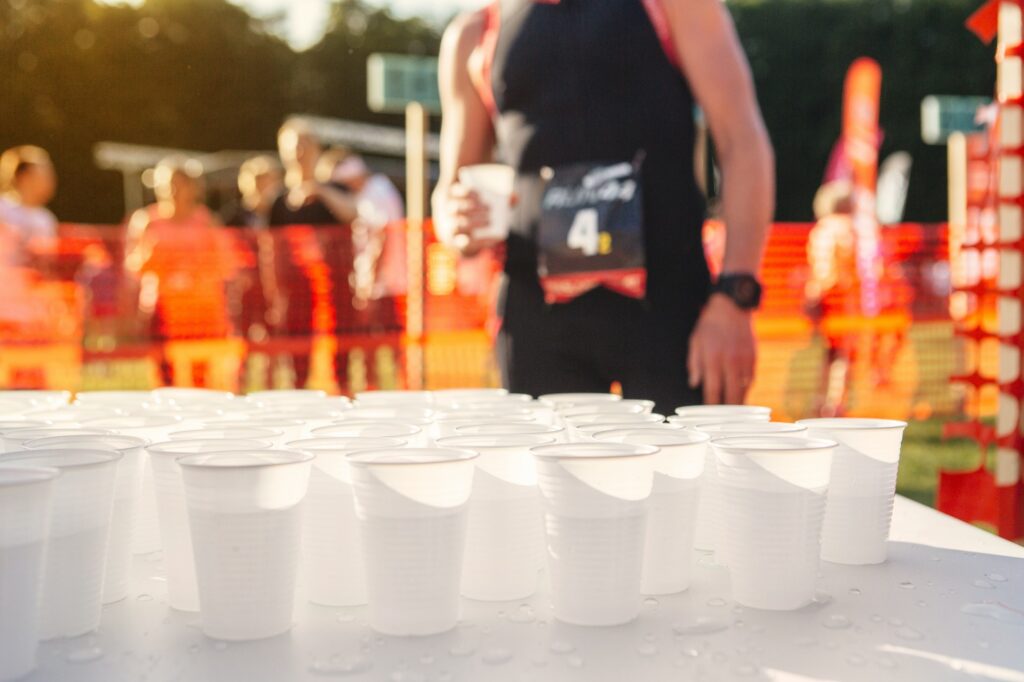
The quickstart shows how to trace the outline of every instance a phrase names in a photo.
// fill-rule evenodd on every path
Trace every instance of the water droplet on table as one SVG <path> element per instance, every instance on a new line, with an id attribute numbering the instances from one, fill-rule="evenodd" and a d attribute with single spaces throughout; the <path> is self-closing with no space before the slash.
<path id="1" fill-rule="evenodd" d="M 918 640 L 923 639 L 923 634 L 919 631 L 908 626 L 904 626 L 896 630 L 895 633 L 899 638 L 910 640 Z"/>
<path id="2" fill-rule="evenodd" d="M 915 587 L 913 583 L 909 581 L 904 581 L 899 583 L 899 587 L 903 589 L 913 590 Z"/>
<path id="3" fill-rule="evenodd" d="M 345 612 L 337 614 L 336 619 L 338 622 L 345 623 L 352 622 L 355 617 L 353 613 Z"/>
<path id="4" fill-rule="evenodd" d="M 328 659 L 315 659 L 308 669 L 312 673 L 322 675 L 349 675 L 362 673 L 372 669 L 372 661 L 365 656 L 358 654 L 348 654 L 344 655 L 335 655 Z"/>
<path id="5" fill-rule="evenodd" d="M 733 673 L 738 676 L 745 677 L 756 675 L 759 671 L 758 667 L 748 664 L 742 664 L 737 666 L 733 669 Z"/>
<path id="6" fill-rule="evenodd" d="M 222 641 L 218 641 L 213 644 L 215 650 L 222 651 L 227 650 L 228 646 L 227 642 Z"/>
<path id="7" fill-rule="evenodd" d="M 853 596 L 860 596 L 862 593 L 861 589 L 855 587 L 848 590 L 849 594 Z"/>
<path id="8" fill-rule="evenodd" d="M 718 619 L 705 616 L 697 616 L 690 619 L 676 622 L 672 627 L 673 631 L 678 635 L 710 634 L 723 631 L 730 627 L 730 623 L 723 619 Z"/>
<path id="9" fill-rule="evenodd" d="M 145 602 L 146 601 L 153 601 L 153 596 L 146 593 L 142 593 L 137 596 L 137 601 Z"/>
<path id="10" fill-rule="evenodd" d="M 903 619 L 898 617 L 894 616 L 889 618 L 888 618 L 887 622 L 893 626 L 902 626 L 904 623 Z"/>
<path id="11" fill-rule="evenodd" d="M 847 663 L 854 666 L 862 666 L 866 663 L 866 659 L 862 656 L 858 654 L 851 654 L 846 658 Z"/>
<path id="12" fill-rule="evenodd" d="M 871 622 L 880 623 L 884 621 L 884 617 L 879 614 L 872 614 L 870 617 Z"/>
<path id="13" fill-rule="evenodd" d="M 744 607 L 740 606 L 741 605 L 737 605 L 732 608 L 732 612 L 735 614 L 740 614 L 744 612 Z"/>
<path id="14" fill-rule="evenodd" d="M 994 585 L 987 580 L 982 579 L 978 579 L 973 581 L 972 585 L 977 588 L 984 589 L 994 589 Z"/>
<path id="15" fill-rule="evenodd" d="M 73 649 L 65 655 L 65 660 L 72 663 L 86 663 L 98 660 L 104 656 L 104 652 L 101 648 L 94 646 L 87 646 Z"/>
<path id="16" fill-rule="evenodd" d="M 700 656 L 700 651 L 693 647 L 688 647 L 683 649 L 681 653 L 686 657 L 691 658 L 696 658 Z"/>
<path id="17" fill-rule="evenodd" d="M 647 597 L 642 602 L 645 607 L 652 609 L 656 609 L 659 605 L 659 601 L 655 598 L 651 597 Z"/>
<path id="18" fill-rule="evenodd" d="M 928 606 L 927 602 L 923 600 L 916 601 L 916 605 L 921 608 L 924 608 Z"/>
<path id="19" fill-rule="evenodd" d="M 644 641 L 637 646 L 636 651 L 640 656 L 653 656 L 658 654 L 658 647 L 653 643 L 648 641 Z"/>
<path id="20" fill-rule="evenodd" d="M 936 562 L 941 562 L 942 558 L 938 556 L 931 556 L 929 561 Z"/>
<path id="21" fill-rule="evenodd" d="M 468 642 L 461 642 L 450 647 L 448 652 L 451 656 L 458 657 L 466 657 L 475 654 L 477 648 L 475 644 Z"/>
<path id="22" fill-rule="evenodd" d="M 821 606 L 823 606 L 831 603 L 835 600 L 831 594 L 823 592 L 816 592 L 812 601 L 812 603 Z"/>
<path id="23" fill-rule="evenodd" d="M 822 624 L 825 628 L 837 630 L 851 628 L 852 622 L 847 616 L 840 614 L 832 614 L 822 619 Z"/>
<path id="24" fill-rule="evenodd" d="M 486 664 L 493 665 L 500 665 L 510 660 L 513 656 L 512 650 L 500 647 L 490 647 L 481 654 L 481 661 Z"/>
<path id="25" fill-rule="evenodd" d="M 989 618 L 1001 622 L 1019 625 L 1024 625 L 1024 612 L 1009 608 L 997 603 L 986 602 L 982 603 L 970 603 L 962 606 L 960 610 L 965 614 Z"/>
<path id="26" fill-rule="evenodd" d="M 989 579 L 994 582 L 1007 582 L 1007 577 L 1002 574 L 998 573 L 990 573 L 985 576 Z"/>
<path id="27" fill-rule="evenodd" d="M 566 657 L 566 662 L 570 667 L 575 668 L 582 668 L 584 665 L 584 660 L 582 656 L 575 654 L 573 654 Z"/>
<path id="28" fill-rule="evenodd" d="M 727 600 L 720 597 L 713 597 L 708 599 L 706 603 L 708 606 L 715 607 L 723 607 L 728 604 Z"/>
<path id="29" fill-rule="evenodd" d="M 536 620 L 536 615 L 532 607 L 527 604 L 522 604 L 514 612 L 509 615 L 508 620 L 514 623 L 530 623 Z"/>
<path id="30" fill-rule="evenodd" d="M 575 651 L 576 646 L 572 643 L 565 640 L 554 640 L 550 643 L 549 647 L 552 652 L 559 654 L 569 653 Z"/>

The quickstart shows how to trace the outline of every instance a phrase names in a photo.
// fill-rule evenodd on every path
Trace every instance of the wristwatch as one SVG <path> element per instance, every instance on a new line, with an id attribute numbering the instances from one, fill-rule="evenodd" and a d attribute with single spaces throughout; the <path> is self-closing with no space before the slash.
<path id="1" fill-rule="evenodd" d="M 762 294 L 762 286 L 754 275 L 746 273 L 722 273 L 712 287 L 711 292 L 724 294 L 728 297 L 742 310 L 754 310 L 760 306 Z"/>

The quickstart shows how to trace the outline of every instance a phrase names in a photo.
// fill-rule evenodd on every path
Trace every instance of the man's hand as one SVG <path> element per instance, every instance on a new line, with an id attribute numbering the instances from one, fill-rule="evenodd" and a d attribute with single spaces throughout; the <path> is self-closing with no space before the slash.
<path id="1" fill-rule="evenodd" d="M 435 214 L 441 240 L 453 246 L 466 256 L 472 256 L 487 248 L 495 246 L 504 240 L 498 239 L 479 239 L 474 236 L 476 230 L 488 227 L 491 222 L 490 209 L 480 198 L 477 193 L 456 182 L 450 185 L 448 192 L 441 196 L 436 197 Z"/>
<path id="2" fill-rule="evenodd" d="M 694 388 L 703 382 L 703 396 L 705 404 L 742 404 L 753 378 L 756 361 L 756 346 L 752 328 L 751 313 L 740 309 L 725 295 L 713 294 L 702 312 L 690 340 L 688 359 L 689 385 Z"/>

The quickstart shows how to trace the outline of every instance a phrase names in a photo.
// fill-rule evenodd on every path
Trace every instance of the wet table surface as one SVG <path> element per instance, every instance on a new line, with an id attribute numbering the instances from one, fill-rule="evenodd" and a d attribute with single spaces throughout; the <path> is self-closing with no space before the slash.
<path id="1" fill-rule="evenodd" d="M 280 637 L 249 643 L 221 643 L 202 636 L 196 616 L 167 608 L 160 553 L 136 557 L 131 594 L 125 601 L 105 607 L 101 629 L 92 635 L 41 645 L 38 670 L 27 681 L 271 682 L 332 679 L 384 681 L 614 681 L 647 682 L 665 680 L 914 680 L 981 679 L 1024 682 L 1024 549 L 906 499 L 897 498 L 888 563 L 860 568 L 823 563 L 817 602 L 799 611 L 782 613 L 742 608 L 730 600 L 726 573 L 697 552 L 693 586 L 683 594 L 646 600 L 639 620 L 616 628 L 580 628 L 552 620 L 549 599 L 542 592 L 527 603 L 486 603 L 463 600 L 463 621 L 455 631 L 427 638 L 378 637 L 366 626 L 366 608 L 324 608 L 300 602 L 294 630 Z"/>

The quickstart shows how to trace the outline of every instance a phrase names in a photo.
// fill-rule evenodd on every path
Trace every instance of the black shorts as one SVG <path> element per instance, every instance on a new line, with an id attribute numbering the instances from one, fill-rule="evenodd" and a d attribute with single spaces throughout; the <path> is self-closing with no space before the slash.
<path id="1" fill-rule="evenodd" d="M 593 290 L 566 304 L 546 305 L 539 283 L 535 278 L 513 276 L 508 280 L 502 306 L 503 322 L 497 348 L 504 386 L 510 391 L 534 395 L 563 392 L 606 392 L 614 381 L 621 384 L 624 397 L 654 400 L 658 413 L 671 415 L 677 406 L 701 403 L 700 389 L 689 387 L 686 363 L 689 337 L 696 322 L 698 306 L 689 306 L 673 312 L 657 311 L 647 302 L 628 298 L 603 288 Z"/>

